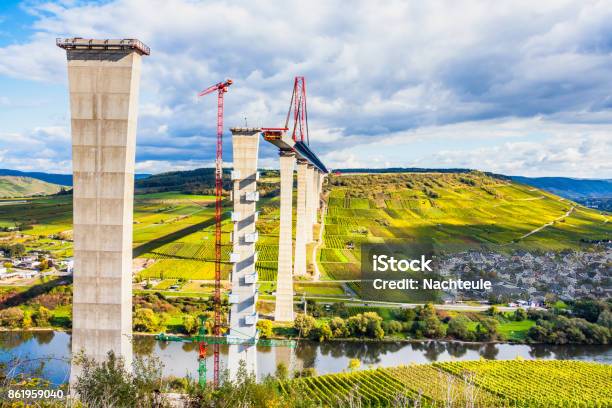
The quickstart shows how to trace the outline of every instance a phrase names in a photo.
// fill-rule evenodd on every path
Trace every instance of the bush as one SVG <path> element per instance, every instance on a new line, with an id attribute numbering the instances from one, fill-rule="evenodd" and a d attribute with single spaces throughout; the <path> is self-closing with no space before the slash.
<path id="1" fill-rule="evenodd" d="M 244 362 L 242 361 L 235 379 L 231 380 L 225 372 L 220 386 L 214 391 L 211 387 L 201 388 L 194 384 L 189 388 L 183 402 L 185 407 L 192 408 L 232 408 L 239 407 L 244 408 L 293 407 L 300 408 L 313 406 L 301 387 L 292 388 L 288 393 L 280 393 L 277 379 L 270 376 L 258 383 L 255 376 L 247 372 Z M 284 375 L 286 371 L 281 368 L 280 374 Z"/>
<path id="2" fill-rule="evenodd" d="M 146 359 L 136 358 L 133 367 L 133 374 L 127 371 L 122 358 L 118 357 L 111 351 L 104 362 L 98 362 L 81 355 L 75 357 L 75 363 L 80 367 L 80 373 L 77 377 L 74 387 L 79 399 L 85 406 L 92 407 L 141 407 L 160 406 L 160 395 L 154 391 L 161 388 L 161 363 L 154 358 Z"/>

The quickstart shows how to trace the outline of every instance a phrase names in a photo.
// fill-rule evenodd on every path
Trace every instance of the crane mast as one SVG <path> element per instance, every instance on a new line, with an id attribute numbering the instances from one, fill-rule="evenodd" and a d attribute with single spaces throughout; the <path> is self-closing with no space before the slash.
<path id="1" fill-rule="evenodd" d="M 221 330 L 222 326 L 221 317 L 221 251 L 222 247 L 221 236 L 222 203 L 223 199 L 223 155 L 222 146 L 224 107 L 224 95 L 233 81 L 229 79 L 224 82 L 218 83 L 200 92 L 198 96 L 203 96 L 217 91 L 217 130 L 216 149 L 215 172 L 215 266 L 214 307 L 214 321 L 213 332 L 214 336 L 221 336 Z M 220 360 L 219 362 L 220 345 L 216 342 L 213 346 L 213 356 L 214 360 L 213 373 L 213 379 L 214 387 L 218 386 L 219 382 Z M 200 350 L 206 345 L 200 344 Z"/>

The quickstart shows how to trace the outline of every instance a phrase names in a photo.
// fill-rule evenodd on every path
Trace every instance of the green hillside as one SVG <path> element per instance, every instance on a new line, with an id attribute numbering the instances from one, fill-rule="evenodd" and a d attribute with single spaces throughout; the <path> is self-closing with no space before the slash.
<path id="1" fill-rule="evenodd" d="M 9 198 L 26 197 L 55 194 L 61 190 L 62 186 L 46 182 L 36 179 L 28 177 L 12 176 L 0 176 L 0 198 Z"/>
<path id="2" fill-rule="evenodd" d="M 331 175 L 329 179 L 328 211 L 325 220 L 324 243 L 319 260 L 328 276 L 338 279 L 354 279 L 360 267 L 360 248 L 363 243 L 399 244 L 416 244 L 430 246 L 436 253 L 450 253 L 474 249 L 510 252 L 517 249 L 536 250 L 553 250 L 576 249 L 592 241 L 612 239 L 612 226 L 608 223 L 609 215 L 578 205 L 573 202 L 535 188 L 477 172 L 465 174 L 429 173 Z"/>

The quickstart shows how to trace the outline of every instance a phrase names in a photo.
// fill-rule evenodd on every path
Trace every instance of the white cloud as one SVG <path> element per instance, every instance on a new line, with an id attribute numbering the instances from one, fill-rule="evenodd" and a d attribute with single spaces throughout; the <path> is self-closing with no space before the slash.
<path id="1" fill-rule="evenodd" d="M 411 152 L 439 153 L 439 160 L 456 163 L 461 155 L 475 158 L 470 165 L 487 170 L 499 168 L 515 169 L 517 160 L 500 154 L 492 161 L 484 156 L 506 149 L 509 138 L 541 137 L 536 142 L 555 144 L 552 134 L 593 141 L 604 126 L 611 124 L 612 38 L 612 8 L 600 1 L 520 1 L 488 7 L 479 2 L 411 1 L 391 0 L 383 5 L 366 0 L 347 3 L 321 0 L 276 2 L 254 1 L 249 2 L 120 0 L 100 3 L 47 3 L 30 5 L 30 12 L 37 17 L 32 38 L 0 49 L 0 76 L 48 82 L 65 82 L 65 55 L 52 44 L 56 36 L 111 37 L 137 37 L 152 47 L 152 54 L 143 61 L 138 159 L 147 173 L 213 162 L 216 104 L 212 95 L 196 101 L 195 95 L 202 88 L 230 76 L 235 82 L 226 97 L 226 126 L 243 125 L 246 117 L 249 126 L 281 126 L 284 122 L 294 75 L 306 75 L 308 83 L 310 128 L 313 148 L 336 167 L 402 165 L 426 163 Z M 577 162 L 585 157 L 570 150 L 544 156 L 524 150 L 521 171 L 544 172 L 562 171 L 598 175 L 606 168 Z M 34 137 L 33 141 L 43 152 L 46 147 L 62 158 L 66 143 L 48 143 Z M 265 148 L 262 162 L 275 163 L 273 151 Z M 22 153 L 0 140 L 0 146 L 16 156 Z M 537 136 L 540 123 L 545 123 L 548 134 Z M 568 165 L 562 170 L 557 163 L 562 155 Z"/>
<path id="2" fill-rule="evenodd" d="M 609 124 L 561 124 L 540 119 L 514 119 L 505 120 L 491 120 L 420 128 L 413 131 L 390 134 L 383 140 L 328 153 L 322 158 L 333 168 L 388 167 L 467 168 L 485 170 L 510 175 L 588 177 L 610 178 L 612 174 L 612 165 L 609 160 L 612 144 Z"/>

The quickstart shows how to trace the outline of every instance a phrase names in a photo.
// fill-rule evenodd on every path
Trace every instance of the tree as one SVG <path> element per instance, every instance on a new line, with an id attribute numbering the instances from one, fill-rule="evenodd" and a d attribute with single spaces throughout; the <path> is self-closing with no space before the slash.
<path id="1" fill-rule="evenodd" d="M 492 306 L 487 309 L 486 314 L 490 316 L 495 316 L 500 314 L 499 310 L 496 306 Z"/>
<path id="2" fill-rule="evenodd" d="M 40 271 L 45 271 L 45 270 L 49 269 L 49 262 L 47 259 L 42 259 L 40 262 L 40 266 L 39 264 L 38 268 Z"/>
<path id="3" fill-rule="evenodd" d="M 450 320 L 448 325 L 447 334 L 452 337 L 460 340 L 469 341 L 474 341 L 474 335 L 469 329 L 468 325 L 471 321 L 464 316 L 460 315 Z"/>
<path id="4" fill-rule="evenodd" d="M 596 322 L 600 313 L 605 309 L 603 303 L 593 300 L 582 300 L 576 302 L 573 308 L 573 312 L 576 317 L 583 318 L 590 322 Z"/>
<path id="5" fill-rule="evenodd" d="M 519 308 L 515 310 L 514 315 L 514 319 L 517 321 L 523 321 L 527 319 L 527 313 L 524 308 Z"/>
<path id="6" fill-rule="evenodd" d="M 311 331 L 315 328 L 316 324 L 316 320 L 312 316 L 304 314 L 297 314 L 294 321 L 294 327 L 298 332 L 301 337 L 308 337 Z"/>
<path id="7" fill-rule="evenodd" d="M 384 331 L 382 328 L 382 323 L 383 319 L 375 312 L 367 312 L 363 314 L 366 319 L 367 323 L 367 334 L 371 337 L 377 338 L 378 339 L 382 339 L 384 336 Z"/>
<path id="8" fill-rule="evenodd" d="M 349 361 L 348 367 L 349 371 L 353 371 L 357 369 L 361 366 L 360 360 L 355 358 L 351 359 Z"/>
<path id="9" fill-rule="evenodd" d="M 273 337 L 273 325 L 272 321 L 264 319 L 257 321 L 257 328 L 259 331 L 260 336 L 263 338 L 269 338 Z"/>
<path id="10" fill-rule="evenodd" d="M 14 258 L 23 256 L 26 252 L 25 246 L 22 244 L 16 244 L 9 247 L 8 250 L 9 257 Z"/>
<path id="11" fill-rule="evenodd" d="M 327 322 L 323 323 L 319 329 L 319 340 L 320 342 L 331 339 L 333 336 L 332 330 L 331 330 L 329 325 Z"/>
<path id="12" fill-rule="evenodd" d="M 367 321 L 362 314 L 358 314 L 350 317 L 347 321 L 347 325 L 350 335 L 357 336 L 362 336 L 366 334 L 367 328 Z"/>
<path id="13" fill-rule="evenodd" d="M 600 313 L 600 314 L 597 320 L 597 324 L 612 330 L 612 313 L 611 311 L 607 309 Z"/>
<path id="14" fill-rule="evenodd" d="M 476 328 L 476 335 L 479 341 L 488 341 L 497 339 L 500 336 L 498 331 L 498 327 L 499 323 L 496 319 L 490 318 L 484 318 L 479 323 Z"/>
<path id="15" fill-rule="evenodd" d="M 390 334 L 398 333 L 402 331 L 403 327 L 401 322 L 394 320 L 386 322 L 385 320 L 382 324 L 382 327 L 385 333 Z"/>
<path id="16" fill-rule="evenodd" d="M 136 310 L 133 321 L 133 329 L 138 332 L 152 332 L 159 331 L 160 327 L 160 321 L 154 312 L 154 311 L 148 308 L 141 308 Z"/>
<path id="17" fill-rule="evenodd" d="M 425 337 L 432 338 L 440 338 L 445 336 L 446 332 L 445 328 L 441 321 L 436 317 L 438 316 L 434 316 L 426 319 L 423 323 L 423 328 L 422 332 Z"/>
<path id="18" fill-rule="evenodd" d="M 432 317 L 436 317 L 436 313 L 434 305 L 431 303 L 427 303 L 427 304 L 421 307 L 417 307 L 415 311 L 416 316 L 415 317 L 416 320 L 425 320 L 428 318 Z"/>
<path id="19" fill-rule="evenodd" d="M 183 318 L 183 325 L 185 330 L 187 334 L 194 334 L 196 333 L 198 329 L 198 325 L 197 320 L 194 316 L 190 315 L 185 315 Z"/>
<path id="20" fill-rule="evenodd" d="M 52 314 L 50 310 L 43 306 L 40 306 L 37 311 L 33 314 L 33 320 L 37 327 L 45 327 L 50 326 L 50 321 L 52 317 Z"/>
<path id="21" fill-rule="evenodd" d="M 13 328 L 17 328 L 21 325 L 24 318 L 24 314 L 22 310 L 18 307 L 11 307 L 6 309 L 0 310 L 0 326 L 5 327 Z"/>
<path id="22" fill-rule="evenodd" d="M 28 329 L 28 328 L 32 327 L 32 317 L 30 313 L 29 312 L 25 312 L 21 323 L 21 327 L 24 329 Z"/>
<path id="23" fill-rule="evenodd" d="M 329 326 L 332 332 L 333 338 L 338 338 L 349 337 L 349 332 L 345 320 L 340 317 L 335 317 L 329 322 Z"/>

